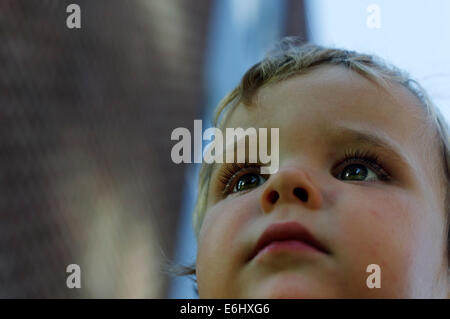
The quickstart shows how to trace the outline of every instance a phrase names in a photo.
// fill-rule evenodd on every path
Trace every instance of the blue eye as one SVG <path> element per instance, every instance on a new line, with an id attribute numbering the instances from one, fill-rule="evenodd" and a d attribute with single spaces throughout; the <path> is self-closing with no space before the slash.
<path id="1" fill-rule="evenodd" d="M 258 187 L 266 181 L 266 179 L 262 176 L 258 174 L 252 173 L 247 173 L 249 174 L 242 175 L 237 181 L 234 187 L 233 192 L 238 192 L 247 190 Z"/>

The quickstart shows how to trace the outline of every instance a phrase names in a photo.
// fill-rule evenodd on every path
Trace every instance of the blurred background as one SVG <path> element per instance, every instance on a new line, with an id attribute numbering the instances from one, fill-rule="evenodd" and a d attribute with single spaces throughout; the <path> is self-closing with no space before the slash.
<path id="1" fill-rule="evenodd" d="M 306 41 L 376 54 L 405 69 L 423 84 L 446 117 L 450 120 L 450 2 L 446 0 L 399 0 L 395 1 L 331 0 L 0 0 L 0 298 L 197 298 L 193 282 L 187 278 L 173 278 L 165 273 L 167 261 L 189 264 L 195 261 L 196 244 L 191 225 L 191 214 L 196 194 L 198 164 L 173 164 L 170 154 L 174 141 L 170 140 L 171 132 L 179 126 L 193 131 L 193 119 L 203 119 L 205 130 L 215 104 L 235 86 L 247 68 L 256 63 L 282 36 L 295 35 Z M 73 2 L 81 7 L 81 29 L 68 29 L 66 7 Z M 81 289 L 69 289 L 66 285 L 68 264 L 78 264 L 81 269 Z"/>

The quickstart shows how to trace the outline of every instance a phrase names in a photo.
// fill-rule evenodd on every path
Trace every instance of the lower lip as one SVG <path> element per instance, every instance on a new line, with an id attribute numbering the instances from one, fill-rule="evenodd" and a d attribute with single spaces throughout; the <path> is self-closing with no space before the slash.
<path id="1" fill-rule="evenodd" d="M 258 252 L 257 256 L 270 253 L 285 252 L 301 252 L 299 253 L 309 252 L 322 253 L 318 249 L 304 242 L 296 240 L 288 240 L 284 241 L 276 241 L 271 243 Z"/>

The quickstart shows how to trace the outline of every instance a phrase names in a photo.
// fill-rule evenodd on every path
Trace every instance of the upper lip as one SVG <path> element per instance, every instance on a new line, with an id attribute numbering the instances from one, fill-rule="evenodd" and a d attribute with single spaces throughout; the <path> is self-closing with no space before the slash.
<path id="1" fill-rule="evenodd" d="M 275 223 L 269 226 L 263 233 L 260 237 L 251 256 L 251 259 L 257 255 L 262 249 L 271 243 L 275 241 L 298 240 L 303 242 L 315 248 L 319 251 L 326 254 L 330 254 L 330 251 L 311 234 L 308 229 L 299 223 L 294 221 L 288 222 L 281 222 Z"/>

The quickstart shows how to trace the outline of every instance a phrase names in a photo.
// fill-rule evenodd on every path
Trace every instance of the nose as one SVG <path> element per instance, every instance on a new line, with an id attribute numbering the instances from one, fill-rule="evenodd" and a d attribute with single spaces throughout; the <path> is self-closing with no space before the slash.
<path id="1" fill-rule="evenodd" d="M 295 204 L 302 205 L 310 210 L 317 210 L 321 208 L 322 204 L 322 196 L 319 189 L 306 172 L 298 168 L 285 168 L 279 170 L 276 174 L 272 175 L 266 183 L 265 188 L 261 196 L 261 206 L 264 213 L 269 213 L 276 207 L 282 204 Z"/>

